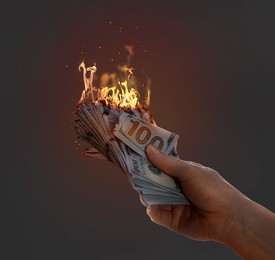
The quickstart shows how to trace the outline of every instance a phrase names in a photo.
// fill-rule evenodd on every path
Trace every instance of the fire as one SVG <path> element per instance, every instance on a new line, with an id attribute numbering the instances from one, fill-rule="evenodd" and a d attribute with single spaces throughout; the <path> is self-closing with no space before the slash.
<path id="1" fill-rule="evenodd" d="M 133 75 L 133 68 L 126 65 L 119 67 L 119 74 L 112 73 L 112 74 L 105 73 L 101 76 L 100 83 L 100 88 L 93 85 L 94 74 L 97 70 L 96 63 L 94 66 L 86 68 L 84 61 L 79 65 L 79 71 L 83 70 L 83 79 L 85 88 L 82 93 L 79 103 L 90 101 L 94 103 L 103 102 L 116 108 L 121 108 L 128 109 L 139 108 L 143 106 L 149 107 L 150 101 L 150 90 L 147 86 L 147 93 L 145 99 L 145 104 L 141 104 L 140 99 L 140 95 L 136 88 L 136 81 Z"/>

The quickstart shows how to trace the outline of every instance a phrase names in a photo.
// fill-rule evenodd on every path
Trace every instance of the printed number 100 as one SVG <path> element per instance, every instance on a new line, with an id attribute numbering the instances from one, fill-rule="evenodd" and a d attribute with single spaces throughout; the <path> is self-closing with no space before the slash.
<path id="1" fill-rule="evenodd" d="M 158 143 L 157 149 L 158 148 L 160 151 L 164 145 L 164 141 L 161 137 L 157 136 L 155 136 L 151 139 L 152 132 L 151 131 L 148 127 L 144 126 L 141 126 L 140 128 L 140 123 L 139 121 L 131 120 L 129 121 L 133 124 L 132 126 L 128 132 L 128 135 L 132 137 L 135 132 L 134 138 L 135 136 L 136 141 L 141 144 L 147 144 L 145 143 L 149 142 L 149 144 L 156 145 L 154 144 Z M 149 141 L 150 139 L 150 143 Z"/>

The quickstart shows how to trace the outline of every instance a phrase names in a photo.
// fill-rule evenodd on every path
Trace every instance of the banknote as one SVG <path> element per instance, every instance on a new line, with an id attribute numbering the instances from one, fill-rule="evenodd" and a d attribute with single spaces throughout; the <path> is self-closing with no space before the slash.
<path id="1" fill-rule="evenodd" d="M 133 189 L 139 193 L 149 205 L 162 204 L 189 204 L 189 201 L 183 193 L 177 180 L 167 175 L 151 164 L 146 156 L 145 151 L 146 146 L 150 143 L 158 147 L 165 153 L 177 158 L 177 145 L 178 135 L 177 135 L 157 126 L 146 110 L 131 110 L 125 111 L 113 108 L 100 103 L 92 104 L 79 104 L 76 115 L 77 117 L 75 127 L 76 132 L 79 138 L 90 145 L 85 151 L 85 155 L 92 158 L 104 159 L 111 161 L 121 168 L 129 180 L 132 185 Z"/>
<path id="2" fill-rule="evenodd" d="M 123 112 L 120 116 L 118 121 L 113 132 L 115 136 L 123 142 L 133 150 L 143 157 L 146 157 L 145 148 L 150 144 L 155 146 L 165 154 L 170 154 L 172 150 L 175 146 L 177 142 L 179 137 L 177 134 L 170 132 L 166 130 L 141 119 L 133 115 Z"/>

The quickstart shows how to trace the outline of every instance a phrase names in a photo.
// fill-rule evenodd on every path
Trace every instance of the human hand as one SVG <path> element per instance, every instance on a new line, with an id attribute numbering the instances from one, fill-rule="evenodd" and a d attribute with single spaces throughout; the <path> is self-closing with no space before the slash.
<path id="1" fill-rule="evenodd" d="M 240 192 L 221 177 L 216 171 L 212 169 L 193 162 L 188 162 L 165 155 L 152 146 L 148 146 L 146 151 L 149 159 L 155 166 L 167 174 L 176 178 L 180 181 L 181 186 L 184 193 L 191 202 L 191 205 L 153 205 L 147 208 L 147 213 L 152 221 L 194 239 L 201 240 L 214 240 L 221 241 L 231 227 L 232 223 L 232 219 L 235 219 L 234 214 L 240 210 L 248 199 Z M 141 198 L 141 202 L 146 206 L 146 202 Z"/>

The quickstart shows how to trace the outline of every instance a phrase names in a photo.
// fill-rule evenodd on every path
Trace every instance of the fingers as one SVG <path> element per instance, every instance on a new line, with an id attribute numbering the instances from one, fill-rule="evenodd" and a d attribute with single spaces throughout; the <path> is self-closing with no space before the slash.
<path id="1" fill-rule="evenodd" d="M 170 175 L 177 178 L 181 181 L 185 181 L 189 179 L 194 177 L 194 174 L 198 174 L 197 173 L 196 169 L 197 167 L 189 163 L 172 157 L 164 154 L 152 145 L 149 145 L 146 150 L 147 155 L 149 159 L 152 163 L 154 165 L 162 171 L 169 175 Z"/>
<path id="2" fill-rule="evenodd" d="M 164 226 L 169 227 L 170 223 L 172 206 L 170 205 L 153 205 L 149 206 L 142 196 L 140 196 L 140 202 L 147 208 L 146 211 L 147 215 L 149 216 L 152 221 L 160 225 Z"/>
<path id="3" fill-rule="evenodd" d="M 146 209 L 147 214 L 151 219 L 154 223 L 161 225 L 172 230 L 176 232 L 182 232 L 182 228 L 186 219 L 190 218 L 190 209 L 188 212 L 188 206 L 180 205 L 152 205 L 151 207 Z"/>
<path id="4" fill-rule="evenodd" d="M 140 202 L 147 208 L 146 211 L 147 215 L 149 216 L 152 221 L 160 225 L 166 226 L 167 223 L 168 225 L 169 214 L 168 216 L 166 212 L 163 212 L 162 207 L 158 205 L 154 205 L 148 206 L 147 202 L 144 200 L 142 196 L 140 196 Z M 170 208 L 166 208 L 167 213 L 170 210 L 171 212 L 171 206 L 167 205 L 164 205 Z"/>
<path id="5" fill-rule="evenodd" d="M 166 210 L 161 207 L 162 206 L 156 205 L 152 205 L 149 209 L 148 207 L 146 212 L 148 216 L 149 216 L 151 220 L 157 224 L 164 226 L 169 228 L 171 224 L 172 213 L 171 210 Z"/>

